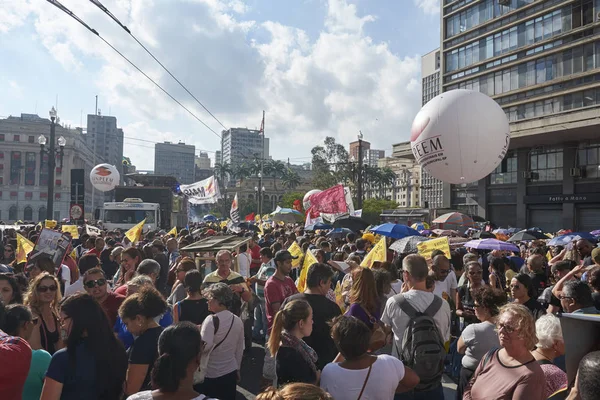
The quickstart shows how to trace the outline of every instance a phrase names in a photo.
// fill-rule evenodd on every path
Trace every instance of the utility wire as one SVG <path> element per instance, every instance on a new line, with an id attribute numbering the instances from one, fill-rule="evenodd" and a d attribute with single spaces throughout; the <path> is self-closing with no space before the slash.
<path id="1" fill-rule="evenodd" d="M 158 60 L 150 50 L 143 44 L 138 39 L 127 27 L 98 0 L 89 0 L 99 8 L 112 19 L 132 37 L 153 59 L 175 80 L 196 102 L 216 121 L 226 130 L 228 130 L 221 121 L 201 102 L 192 94 L 188 88 L 179 81 L 162 62 Z"/>
<path id="2" fill-rule="evenodd" d="M 160 85 L 150 77 L 136 65 L 105 39 L 94 29 L 92 28 L 66 7 L 57 0 L 46 0 L 50 3 L 73 18 L 91 32 L 97 36 L 106 44 L 149 80 L 176 103 L 189 113 L 192 117 L 198 121 L 218 137 L 222 137 L 216 132 L 173 96 Z"/>

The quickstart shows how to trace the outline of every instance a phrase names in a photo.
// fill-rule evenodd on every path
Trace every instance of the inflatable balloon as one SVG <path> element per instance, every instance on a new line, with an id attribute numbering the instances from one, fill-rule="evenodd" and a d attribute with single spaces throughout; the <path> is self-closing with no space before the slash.
<path id="1" fill-rule="evenodd" d="M 458 184 L 474 182 L 486 177 L 499 165 L 505 156 L 510 143 L 509 123 L 503 110 L 494 100 L 482 93 L 475 91 L 458 89 L 442 93 L 423 106 L 413 121 L 410 138 L 412 151 L 418 163 L 436 178 L 447 183 Z"/>
<path id="2" fill-rule="evenodd" d="M 306 193 L 303 199 L 303 206 L 304 210 L 308 210 L 309 209 L 311 205 L 310 202 L 310 197 L 314 194 L 319 193 L 322 191 L 318 189 L 313 189 Z"/>
<path id="3" fill-rule="evenodd" d="M 104 192 L 112 190 L 119 185 L 120 181 L 120 175 L 116 167 L 112 165 L 108 164 L 99 164 L 92 169 L 90 173 L 90 180 L 95 189 Z"/>

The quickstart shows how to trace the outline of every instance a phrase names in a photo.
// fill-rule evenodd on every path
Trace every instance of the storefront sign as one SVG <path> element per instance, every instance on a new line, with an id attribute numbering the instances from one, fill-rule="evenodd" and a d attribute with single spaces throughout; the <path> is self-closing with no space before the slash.
<path id="1" fill-rule="evenodd" d="M 600 202 L 600 193 L 593 193 L 589 194 L 552 195 L 524 196 L 523 201 L 526 204 L 550 204 L 573 203 L 591 203 Z"/>

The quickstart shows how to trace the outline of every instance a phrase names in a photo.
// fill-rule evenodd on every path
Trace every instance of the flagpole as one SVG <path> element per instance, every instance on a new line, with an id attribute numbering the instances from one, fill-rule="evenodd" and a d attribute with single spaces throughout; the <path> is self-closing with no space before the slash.
<path id="1" fill-rule="evenodd" d="M 265 154 L 264 150 L 264 146 L 265 130 L 264 126 L 265 124 L 265 112 L 263 109 L 262 128 L 262 153 L 260 169 L 259 186 L 259 196 L 260 194 L 259 203 L 259 214 L 262 220 L 263 210 L 263 201 L 264 193 L 262 193 L 262 182 L 264 162 Z"/>

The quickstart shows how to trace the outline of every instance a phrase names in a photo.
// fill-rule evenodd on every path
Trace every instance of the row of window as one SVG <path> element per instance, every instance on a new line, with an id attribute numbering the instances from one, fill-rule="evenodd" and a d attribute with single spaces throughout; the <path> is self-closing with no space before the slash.
<path id="1" fill-rule="evenodd" d="M 33 152 L 29 152 L 11 151 L 10 168 L 10 172 L 9 181 L 10 185 L 20 185 L 22 181 L 21 179 L 22 171 L 24 171 L 24 184 L 27 186 L 35 186 L 37 167 L 37 157 L 39 153 Z M 39 185 L 48 185 L 48 154 L 43 154 L 42 167 L 39 172 Z M 62 172 L 62 168 L 57 168 L 55 173 L 59 174 Z M 1 171 L 0 174 L 0 184 L 3 184 L 3 179 Z M 4 169 L 4 164 L 0 164 L 0 171 Z M 1 156 L 0 159 L 4 159 L 4 153 L 0 152 Z M 61 185 L 61 180 L 57 180 L 57 185 Z M 23 166 L 23 154 L 25 157 Z"/>
<path id="2" fill-rule="evenodd" d="M 16 134 L 15 133 L 12 137 L 14 142 L 21 142 L 21 141 L 22 136 L 24 140 L 24 135 Z M 35 144 L 36 143 L 36 137 L 34 136 L 29 135 L 28 137 L 27 135 L 27 143 Z M 2 133 L 1 135 L 0 133 L 0 142 L 2 142 L 6 141 L 6 134 Z"/>
<path id="3" fill-rule="evenodd" d="M 543 41 L 571 30 L 594 23 L 592 0 L 588 0 L 583 7 L 579 5 L 569 5 L 563 8 L 512 27 L 451 51 L 445 54 L 445 71 L 450 72 L 467 67 L 473 64 L 514 51 L 519 48 Z"/>
<path id="4" fill-rule="evenodd" d="M 17 206 L 10 206 L 8 214 L 8 220 L 15 220 L 32 221 L 34 220 L 33 215 L 33 209 L 29 206 L 25 206 L 23 210 L 23 214 L 21 218 L 18 212 Z M 42 221 L 46 219 L 46 214 L 47 212 L 46 207 L 40 207 L 38 210 L 38 216 L 37 220 Z M 55 214 L 60 212 L 59 211 L 55 211 Z"/>
<path id="5" fill-rule="evenodd" d="M 592 70 L 600 67 L 600 42 L 590 43 L 560 52 L 507 69 L 462 82 L 457 85 L 448 87 L 448 90 L 459 88 L 480 91 L 490 96 L 498 95 L 515 90 L 543 83 L 558 78 Z"/>

